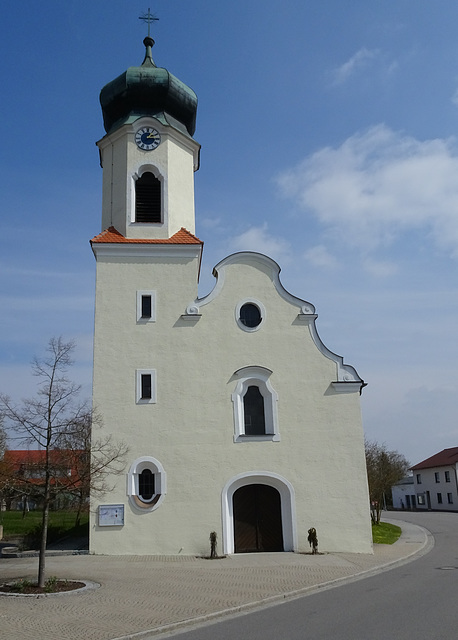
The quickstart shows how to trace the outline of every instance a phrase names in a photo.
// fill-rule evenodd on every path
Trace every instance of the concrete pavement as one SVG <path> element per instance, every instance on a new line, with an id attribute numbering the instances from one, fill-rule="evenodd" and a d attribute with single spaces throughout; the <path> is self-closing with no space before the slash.
<path id="1" fill-rule="evenodd" d="M 433 538 L 425 529 L 396 519 L 392 522 L 402 527 L 403 535 L 394 545 L 374 545 L 374 555 L 335 553 L 315 556 L 289 553 L 243 554 L 215 560 L 183 556 L 109 556 L 69 555 L 47 557 L 45 574 L 63 579 L 92 581 L 100 585 L 98 589 L 42 597 L 0 596 L 0 636 L 12 640 L 98 640 L 142 639 L 171 630 L 177 630 L 225 615 L 229 615 L 272 604 L 365 577 L 411 560 L 427 552 L 434 544 Z M 0 559 L 0 582 L 28 577 L 36 580 L 37 558 Z"/>

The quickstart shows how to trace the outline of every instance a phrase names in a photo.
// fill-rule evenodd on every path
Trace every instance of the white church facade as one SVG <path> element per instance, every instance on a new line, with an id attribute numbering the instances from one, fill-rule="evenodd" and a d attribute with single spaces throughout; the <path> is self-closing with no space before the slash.
<path id="1" fill-rule="evenodd" d="M 200 300 L 197 291 L 203 244 L 195 235 L 194 173 L 199 167 L 200 145 L 193 139 L 198 98 L 190 88 L 152 61 L 152 38 L 145 38 L 146 55 L 141 67 L 132 67 L 101 90 L 101 101 L 106 134 L 99 142 L 103 179 L 102 232 L 90 241 L 96 260 L 96 286 L 93 403 L 103 418 L 104 432 L 129 444 L 129 460 L 124 474 L 109 478 L 114 490 L 102 497 L 91 497 L 90 553 L 140 555 L 163 554 L 209 555 L 211 531 L 217 534 L 219 554 L 265 551 L 308 551 L 307 532 L 312 526 L 317 529 L 320 551 L 372 553 L 372 543 L 360 400 L 364 383 L 355 370 L 325 346 L 318 337 L 314 305 L 288 293 L 281 284 L 278 265 L 269 257 L 253 252 L 236 253 L 222 260 L 214 269 L 215 285 L 210 294 Z"/>

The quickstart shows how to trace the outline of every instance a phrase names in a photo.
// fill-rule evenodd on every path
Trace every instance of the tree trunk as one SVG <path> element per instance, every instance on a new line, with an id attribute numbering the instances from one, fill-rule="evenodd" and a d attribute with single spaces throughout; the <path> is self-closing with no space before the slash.
<path id="1" fill-rule="evenodd" d="M 50 478 L 48 469 L 46 473 L 44 502 L 43 506 L 42 527 L 40 548 L 39 552 L 38 585 L 40 587 L 45 587 L 45 563 L 46 555 L 47 537 L 49 516 L 50 496 Z"/>

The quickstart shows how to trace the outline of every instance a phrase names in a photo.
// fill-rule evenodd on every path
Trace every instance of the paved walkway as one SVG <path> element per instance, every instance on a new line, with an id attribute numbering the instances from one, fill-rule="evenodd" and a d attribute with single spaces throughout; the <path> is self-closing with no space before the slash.
<path id="1" fill-rule="evenodd" d="M 0 637 L 10 640 L 100 640 L 139 639 L 215 618 L 271 604 L 364 577 L 407 561 L 427 552 L 434 544 L 432 536 L 421 527 L 396 520 L 404 530 L 400 540 L 393 545 L 376 545 L 374 555 L 335 553 L 315 556 L 287 553 L 233 555 L 224 559 L 211 560 L 180 556 L 51 556 L 46 560 L 46 575 L 60 578 L 92 581 L 100 584 L 99 589 L 42 597 L 0 597 Z M 0 581 L 29 577 L 36 580 L 37 558 L 0 558 Z"/>

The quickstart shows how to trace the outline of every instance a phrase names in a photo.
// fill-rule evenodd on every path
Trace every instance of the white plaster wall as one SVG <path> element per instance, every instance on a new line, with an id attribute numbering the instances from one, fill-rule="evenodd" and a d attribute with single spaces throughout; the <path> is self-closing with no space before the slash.
<path id="1" fill-rule="evenodd" d="M 125 503 L 126 519 L 124 528 L 98 528 L 94 516 L 91 521 L 91 552 L 115 554 L 208 554 L 210 531 L 217 531 L 220 549 L 223 545 L 221 492 L 230 479 L 240 474 L 261 471 L 281 475 L 294 487 L 295 499 L 297 550 L 308 551 L 307 529 L 317 528 L 320 550 L 370 553 L 372 549 L 362 426 L 358 393 L 336 393 L 330 383 L 336 380 L 336 363 L 322 355 L 312 340 L 308 326 L 296 320 L 300 308 L 281 298 L 273 286 L 270 271 L 261 265 L 232 264 L 227 270 L 222 292 L 210 303 L 202 307 L 200 318 L 182 320 L 181 313 L 196 296 L 197 261 L 164 259 L 154 262 L 121 259 L 117 262 L 97 260 L 97 284 L 94 383 L 94 402 L 103 415 L 106 428 L 130 444 L 129 463 L 146 454 L 159 460 L 167 474 L 168 493 L 162 505 L 151 513 L 138 513 L 126 498 L 126 476 L 119 476 L 110 495 L 91 504 L 94 511 L 98 503 Z M 232 395 L 237 382 L 235 370 L 254 364 L 273 370 L 270 381 L 278 396 L 279 442 L 233 442 L 234 429 Z M 259 331 L 248 333 L 237 327 L 235 309 L 240 300 L 252 297 L 262 302 L 267 315 Z M 135 404 L 135 368 L 157 369 L 157 403 L 139 406 Z M 137 289 L 157 290 L 157 322 L 136 325 L 135 299 Z"/>
<path id="2" fill-rule="evenodd" d="M 424 510 L 428 509 L 428 505 L 426 491 L 430 492 L 431 509 L 435 510 L 450 511 L 458 511 L 458 498 L 456 474 L 454 467 L 437 467 L 429 469 L 422 469 L 418 471 L 414 471 L 415 491 L 417 498 L 417 507 Z M 425 504 L 418 504 L 418 495 L 425 495 Z M 450 482 L 445 482 L 445 470 L 450 471 Z M 453 504 L 448 504 L 447 493 L 452 493 Z M 435 472 L 439 472 L 440 482 L 436 484 L 435 477 Z M 437 493 L 442 493 L 442 503 L 438 503 Z M 417 484 L 417 474 L 421 473 L 421 484 Z"/>
<path id="3" fill-rule="evenodd" d="M 406 496 L 415 496 L 415 489 L 413 484 L 408 485 L 396 486 L 392 486 L 392 496 L 393 508 L 398 509 L 407 509 L 407 501 Z"/>

